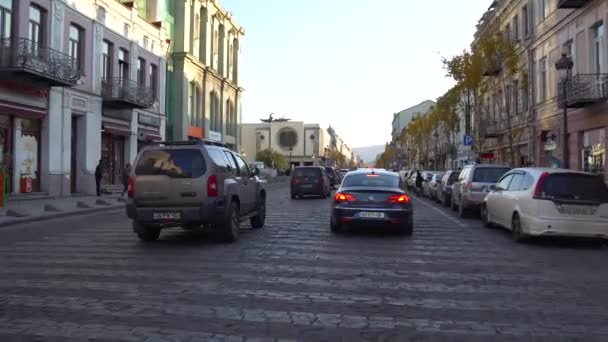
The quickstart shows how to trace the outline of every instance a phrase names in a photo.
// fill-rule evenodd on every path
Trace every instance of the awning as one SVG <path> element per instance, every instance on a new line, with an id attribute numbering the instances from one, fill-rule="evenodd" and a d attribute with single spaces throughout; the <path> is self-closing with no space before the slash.
<path id="1" fill-rule="evenodd" d="M 46 110 L 39 108 L 26 105 L 18 104 L 10 102 L 6 102 L 2 101 L 4 102 L 0 102 L 0 111 L 6 114 L 9 114 L 24 118 L 31 119 L 43 119 L 46 115 Z"/>
<path id="2" fill-rule="evenodd" d="M 102 132 L 104 132 L 116 135 L 126 136 L 130 136 L 131 132 L 129 127 L 125 125 L 120 125 L 111 123 L 103 122 L 102 125 Z"/>

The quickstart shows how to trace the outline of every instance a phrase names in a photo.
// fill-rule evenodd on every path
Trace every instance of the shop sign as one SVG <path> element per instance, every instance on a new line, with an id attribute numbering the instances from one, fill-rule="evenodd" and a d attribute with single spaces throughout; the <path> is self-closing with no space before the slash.
<path id="1" fill-rule="evenodd" d="M 494 154 L 492 153 L 482 153 L 481 155 L 480 153 L 480 158 L 483 159 L 494 159 Z"/>
<path id="2" fill-rule="evenodd" d="M 42 98 L 46 98 L 50 95 L 48 89 L 38 89 L 23 83 L 18 83 L 10 81 L 4 80 L 0 80 L 0 89 L 4 89 L 25 95 L 27 95 Z"/>
<path id="3" fill-rule="evenodd" d="M 157 117 L 150 115 L 145 114 L 140 112 L 138 115 L 138 120 L 139 124 L 142 124 L 154 127 L 160 127 L 161 125 L 161 119 Z"/>
<path id="4" fill-rule="evenodd" d="M 552 151 L 556 149 L 557 149 L 557 144 L 555 140 L 547 140 L 544 145 L 544 150 L 547 151 Z"/>
<path id="5" fill-rule="evenodd" d="M 221 142 L 222 140 L 222 134 L 217 132 L 211 131 L 209 131 L 209 137 L 208 135 L 209 140 L 211 140 Z"/>

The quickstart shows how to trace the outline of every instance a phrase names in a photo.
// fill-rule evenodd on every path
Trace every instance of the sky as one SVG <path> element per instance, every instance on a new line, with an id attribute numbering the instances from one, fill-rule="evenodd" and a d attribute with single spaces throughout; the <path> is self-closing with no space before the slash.
<path id="1" fill-rule="evenodd" d="M 490 4 L 491 0 L 267 0 L 221 0 L 222 4 L 245 29 L 245 36 L 241 44 L 240 83 L 245 89 L 242 101 L 243 122 L 257 122 L 271 113 L 304 123 L 318 123 L 325 127 L 331 124 L 350 147 L 357 147 L 383 144 L 390 140 L 391 125 L 393 114 L 428 99 L 435 100 L 454 84 L 447 76 L 440 59 L 460 53 L 471 44 L 477 21 Z"/>

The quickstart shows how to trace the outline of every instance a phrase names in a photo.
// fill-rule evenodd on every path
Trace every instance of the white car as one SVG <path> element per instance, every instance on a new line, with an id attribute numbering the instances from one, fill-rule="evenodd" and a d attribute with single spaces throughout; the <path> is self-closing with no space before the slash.
<path id="1" fill-rule="evenodd" d="M 519 168 L 505 173 L 496 184 L 492 186 L 482 205 L 482 219 L 486 227 L 497 225 L 511 230 L 514 240 L 520 242 L 531 236 L 563 236 L 601 238 L 608 239 L 608 188 L 601 177 L 593 174 L 561 169 Z"/>

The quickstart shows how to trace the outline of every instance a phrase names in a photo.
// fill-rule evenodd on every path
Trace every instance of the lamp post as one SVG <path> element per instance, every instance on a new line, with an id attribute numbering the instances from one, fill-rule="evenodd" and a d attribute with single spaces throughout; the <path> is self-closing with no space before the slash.
<path id="1" fill-rule="evenodd" d="M 555 67 L 560 75 L 562 86 L 563 95 L 562 96 L 563 116 L 562 118 L 563 122 L 562 127 L 563 131 L 562 140 L 562 144 L 563 166 L 565 169 L 569 169 L 569 159 L 568 128 L 568 83 L 570 74 L 574 64 L 571 58 L 567 54 L 563 53 L 560 59 L 555 62 Z"/>
<path id="2" fill-rule="evenodd" d="M 293 147 L 289 147 L 289 167 L 291 171 L 292 168 L 292 155 Z"/>

